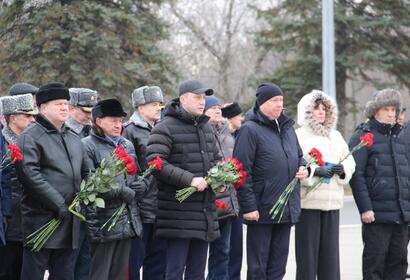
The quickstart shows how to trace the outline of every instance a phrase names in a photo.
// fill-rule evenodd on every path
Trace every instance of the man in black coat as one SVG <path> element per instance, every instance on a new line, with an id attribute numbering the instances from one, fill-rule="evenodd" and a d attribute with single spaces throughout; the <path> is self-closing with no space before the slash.
<path id="1" fill-rule="evenodd" d="M 88 168 L 84 154 L 83 146 L 79 137 L 64 125 L 68 117 L 68 101 L 70 97 L 67 87 L 60 83 L 50 83 L 41 87 L 36 94 L 37 105 L 40 109 L 40 113 L 36 118 L 36 122 L 22 133 L 17 142 L 20 147 L 24 157 L 22 161 L 16 164 L 17 175 L 23 186 L 22 203 L 21 201 L 22 213 L 23 239 L 25 243 L 28 236 L 54 218 L 58 218 L 62 220 L 61 224 L 39 252 L 32 252 L 26 242 L 23 254 L 23 263 L 21 279 L 39 280 L 43 279 L 45 270 L 48 269 L 51 277 L 55 279 L 73 279 L 73 273 L 74 249 L 78 247 L 79 223 L 78 219 L 69 214 L 68 208 L 80 186 L 81 181 L 87 174 Z"/>
<path id="2" fill-rule="evenodd" d="M 22 192 L 22 188 L 21 184 L 18 180 L 14 164 L 10 164 L 7 168 L 10 178 L 9 184 L 12 192 L 12 216 L 7 219 L 6 238 L 6 245 L 0 248 L 0 261 L 3 265 L 0 268 L 0 280 L 20 280 L 23 255 L 23 244 L 21 218 L 21 208 L 20 203 Z M 33 94 L 27 94 L 12 96 L 6 96 L 1 98 L 2 111 L 6 124 L 2 131 L 6 145 L 17 144 L 17 138 L 26 128 L 34 122 L 36 113 L 34 109 Z"/>
<path id="3" fill-rule="evenodd" d="M 350 182 L 355 200 L 362 219 L 362 235 L 364 243 L 362 268 L 363 272 L 363 279 L 367 280 L 380 279 L 405 279 L 407 267 L 408 224 L 410 220 L 410 164 L 408 152 L 408 135 L 396 121 L 402 107 L 401 94 L 397 91 L 390 89 L 385 89 L 375 93 L 370 101 L 366 104 L 365 115 L 369 120 L 357 128 L 349 142 L 350 150 L 360 142 L 360 137 L 366 133 L 372 133 L 375 141 L 371 147 L 364 147 L 353 154 L 356 164 L 356 170 Z"/>
<path id="4" fill-rule="evenodd" d="M 281 221 L 271 219 L 269 212 L 287 186 L 295 176 L 300 179 L 306 178 L 308 172 L 303 166 L 303 154 L 301 150 L 293 126 L 295 122 L 283 114 L 283 92 L 278 86 L 270 83 L 266 83 L 259 86 L 256 92 L 256 102 L 252 111 L 248 113 L 247 120 L 242 126 L 237 134 L 233 156 L 242 163 L 247 174 L 246 184 L 238 189 L 238 197 L 244 221 L 247 225 L 247 263 L 248 267 L 247 280 L 273 279 L 277 280 L 282 279 L 285 274 L 289 246 L 290 230 L 292 225 L 298 222 L 301 210 L 299 184 L 293 191 L 286 206 Z"/>
<path id="5" fill-rule="evenodd" d="M 130 259 L 129 280 L 140 280 L 140 270 L 143 266 L 143 280 L 163 280 L 165 275 L 166 255 L 166 241 L 154 238 L 154 224 L 157 210 L 158 198 L 157 200 L 158 191 L 155 180 L 152 176 L 148 177 L 149 187 L 143 195 L 140 202 L 141 214 L 143 222 L 143 238 L 132 240 Z M 142 172 L 147 169 L 146 148 L 150 132 L 154 126 L 159 120 L 163 101 L 163 96 L 161 88 L 154 86 L 143 86 L 132 91 L 132 103 L 135 109 L 133 114 L 128 122 L 124 124 L 123 136 L 132 142 L 134 146 L 138 160 L 139 170 Z"/>
<path id="6" fill-rule="evenodd" d="M 156 224 L 156 237 L 168 240 L 166 262 L 166 280 L 182 279 L 185 270 L 185 279 L 204 279 L 204 275 L 207 255 L 208 243 L 219 237 L 219 232 L 214 193 L 208 186 L 204 178 L 209 170 L 220 158 L 211 127 L 207 122 L 209 118 L 203 114 L 205 105 L 205 95 L 213 95 L 213 89 L 205 88 L 198 80 L 189 80 L 182 83 L 179 88 L 179 98 L 172 100 L 165 109 L 165 118 L 152 129 L 147 148 L 147 160 L 151 160 L 158 156 L 163 160 L 163 166 L 161 171 L 154 174 L 158 183 L 158 210 Z M 195 187 L 197 191 L 182 203 L 175 199 L 176 191 L 189 186 Z"/>

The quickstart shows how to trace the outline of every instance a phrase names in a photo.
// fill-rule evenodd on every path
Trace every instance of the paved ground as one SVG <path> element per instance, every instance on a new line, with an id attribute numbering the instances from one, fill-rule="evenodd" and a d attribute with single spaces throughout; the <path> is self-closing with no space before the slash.
<path id="1" fill-rule="evenodd" d="M 341 272 L 341 280 L 361 280 L 361 255 L 363 246 L 361 239 L 361 229 L 360 220 L 357 209 L 355 205 L 352 197 L 347 197 L 345 200 L 345 204 L 340 214 L 340 250 Z M 294 248 L 294 230 L 292 230 L 290 245 L 290 251 L 289 255 L 286 275 L 284 279 L 287 280 L 295 280 L 296 266 Z M 245 258 L 243 264 L 242 275 L 242 279 L 246 279 L 246 253 L 244 253 Z M 246 229 L 244 232 L 244 238 L 246 235 Z"/>

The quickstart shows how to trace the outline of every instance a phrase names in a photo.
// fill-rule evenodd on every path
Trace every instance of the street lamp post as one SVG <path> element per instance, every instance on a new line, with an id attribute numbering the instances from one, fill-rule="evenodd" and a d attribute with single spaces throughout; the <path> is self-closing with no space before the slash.
<path id="1" fill-rule="evenodd" d="M 335 64 L 334 31 L 334 21 L 333 0 L 322 0 L 322 57 L 323 61 L 322 66 L 322 83 L 323 91 L 333 98 L 336 102 L 335 72 Z"/>

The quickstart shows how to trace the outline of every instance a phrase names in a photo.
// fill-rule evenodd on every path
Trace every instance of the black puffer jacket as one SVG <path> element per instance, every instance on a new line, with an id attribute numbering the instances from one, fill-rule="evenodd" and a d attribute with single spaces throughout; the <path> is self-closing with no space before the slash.
<path id="1" fill-rule="evenodd" d="M 176 191 L 189 186 L 193 178 L 206 176 L 208 171 L 220 157 L 218 152 L 213 134 L 210 126 L 207 122 L 209 118 L 203 115 L 199 117 L 194 117 L 181 108 L 176 98 L 165 108 L 165 118 L 154 127 L 151 133 L 147 149 L 147 159 L 151 160 L 160 155 L 163 161 L 163 167 L 161 171 L 155 174 L 158 184 L 159 193 L 158 211 L 156 225 L 156 236 L 160 238 L 190 238 L 211 241 L 219 237 L 219 227 L 216 214 L 215 195 L 209 187 L 202 192 L 197 192 L 182 203 L 178 202 L 175 198 Z"/>
<path id="2" fill-rule="evenodd" d="M 279 128 L 275 122 L 270 120 L 258 110 L 255 109 L 247 114 L 247 120 L 240 129 L 237 135 L 233 155 L 242 163 L 247 174 L 246 184 L 238 189 L 238 199 L 242 213 L 247 213 L 258 210 L 260 217 L 258 223 L 278 223 L 278 219 L 272 220 L 268 212 L 277 201 L 287 186 L 295 176 L 299 166 L 304 165 L 303 154 L 293 127 L 294 121 L 282 114 L 278 119 Z M 298 223 L 301 211 L 300 192 L 299 182 L 290 196 L 288 204 L 285 208 L 281 223 Z M 244 221 L 247 223 L 256 223 L 252 221 Z"/>
<path id="3" fill-rule="evenodd" d="M 22 232 L 21 209 L 22 186 L 17 177 L 16 170 L 14 164 L 10 164 L 7 169 L 8 169 L 10 177 L 10 183 L 12 194 L 12 214 L 11 218 L 7 219 L 7 223 L 6 238 L 7 241 L 21 242 L 23 241 Z M 2 131 L 7 148 L 9 144 L 17 144 L 17 136 L 7 125 Z"/>
<path id="4" fill-rule="evenodd" d="M 139 170 L 142 172 L 147 169 L 146 148 L 151 129 L 152 129 L 150 125 L 143 120 L 138 114 L 134 113 L 130 120 L 124 124 L 123 136 L 127 139 L 133 143 L 136 153 L 138 160 Z M 154 223 L 158 206 L 158 191 L 155 178 L 152 175 L 146 178 L 149 180 L 149 187 L 144 194 L 141 200 L 140 204 L 141 212 L 141 216 L 144 223 Z"/>
<path id="5" fill-rule="evenodd" d="M 100 243 L 137 237 L 142 237 L 142 227 L 139 210 L 137 203 L 136 197 L 131 205 L 127 203 L 125 208 L 115 225 L 109 232 L 107 227 L 100 229 L 104 224 L 121 205 L 124 201 L 120 195 L 122 188 L 127 187 L 133 189 L 136 193 L 140 191 L 139 186 L 135 181 L 135 176 L 125 174 L 117 177 L 116 182 L 119 187 L 106 193 L 102 196 L 105 201 L 105 208 L 100 208 L 86 207 L 86 216 L 88 227 L 90 242 L 95 243 Z M 99 133 L 92 131 L 88 137 L 82 139 L 84 144 L 87 156 L 92 163 L 92 170 L 96 169 L 104 158 L 109 158 L 113 153 L 116 146 L 107 140 Z M 135 154 L 133 146 L 129 141 L 122 137 L 118 145 L 123 146 L 127 153 L 133 157 L 135 162 Z"/>
<path id="6" fill-rule="evenodd" d="M 374 134 L 374 144 L 370 147 L 364 147 L 353 154 L 356 164 L 356 170 L 350 182 L 355 200 L 361 214 L 362 213 L 372 209 L 375 213 L 375 223 L 406 223 L 410 222 L 410 164 L 408 156 L 408 149 L 407 145 L 409 140 L 405 139 L 407 134 L 402 132 L 399 124 L 394 126 L 382 124 L 373 118 L 366 123 L 359 126 L 354 133 L 350 140 L 349 144 L 350 150 L 360 142 L 360 137 L 369 131 Z"/>
<path id="7" fill-rule="evenodd" d="M 76 134 L 66 127 L 60 132 L 44 117 L 40 113 L 37 117 L 37 122 L 24 131 L 17 141 L 24 156 L 23 160 L 16 164 L 17 175 L 23 186 L 23 194 L 21 203 L 22 213 L 23 236 L 25 242 L 27 236 L 57 216 L 60 209 L 68 207 L 79 189 L 82 179 L 86 177 L 89 169 L 84 154 L 83 146 L 80 139 Z M 53 249 L 64 248 L 77 248 L 79 239 L 79 228 L 80 220 L 71 215 L 65 218 L 55 232 L 45 244 L 43 248 Z"/>

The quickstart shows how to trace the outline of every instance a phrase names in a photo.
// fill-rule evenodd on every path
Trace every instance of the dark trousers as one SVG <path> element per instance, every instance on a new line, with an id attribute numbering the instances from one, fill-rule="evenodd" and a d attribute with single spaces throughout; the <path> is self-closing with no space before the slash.
<path id="1" fill-rule="evenodd" d="M 299 223 L 295 227 L 295 249 L 297 269 L 296 276 L 296 280 L 326 280 L 330 279 L 335 280 L 340 280 L 339 243 L 339 210 L 326 211 L 302 209 L 301 215 Z"/>
<path id="2" fill-rule="evenodd" d="M 104 243 L 97 243 L 91 244 L 91 267 L 90 280 L 125 280 L 127 272 L 129 261 L 130 248 L 131 244 L 131 239 L 121 240 L 108 242 Z"/>
<path id="3" fill-rule="evenodd" d="M 219 220 L 220 237 L 210 243 L 209 247 L 208 270 L 207 280 L 229 280 L 229 263 L 230 247 L 231 227 L 233 218 L 229 217 L 221 220 Z"/>
<path id="4" fill-rule="evenodd" d="M 89 278 L 91 263 L 91 256 L 89 240 L 87 233 L 87 227 L 85 222 L 82 222 L 81 225 L 80 230 L 79 247 L 76 251 L 76 256 L 74 272 L 74 280 L 88 280 Z"/>
<path id="5" fill-rule="evenodd" d="M 143 280 L 161 280 L 165 279 L 166 257 L 167 241 L 159 239 L 155 239 L 154 234 L 154 224 L 150 223 L 143 223 L 143 239 L 132 239 L 129 265 L 129 280 L 140 280 L 140 270 L 143 266 Z"/>
<path id="6" fill-rule="evenodd" d="M 22 267 L 23 253 L 23 243 L 21 242 L 7 241 L 5 246 L 0 246 L 0 280 L 20 280 L 21 271 Z"/>
<path id="7" fill-rule="evenodd" d="M 407 261 L 408 225 L 399 224 L 384 224 L 373 223 L 369 224 L 363 224 L 362 229 L 362 236 L 364 244 L 363 257 L 363 280 L 377 280 L 382 279 L 386 280 L 405 279 L 408 264 Z"/>
<path id="8" fill-rule="evenodd" d="M 239 218 L 234 218 L 231 227 L 230 251 L 229 262 L 229 280 L 240 280 L 242 264 L 243 244 L 243 221 L 242 217 L 237 217 Z"/>
<path id="9" fill-rule="evenodd" d="M 75 253 L 73 249 L 42 249 L 38 252 L 32 252 L 30 248 L 25 247 L 23 250 L 23 262 L 21 276 L 21 280 L 43 280 L 45 272 L 48 268 L 50 278 L 60 280 L 74 280 L 74 265 Z"/>
<path id="10" fill-rule="evenodd" d="M 247 276 L 247 280 L 282 280 L 286 271 L 286 267 L 289 249 L 289 244 L 291 224 L 285 223 L 287 224 L 249 224 L 247 227 L 247 263 L 248 267 Z"/>
<path id="11" fill-rule="evenodd" d="M 166 274 L 166 280 L 182 280 L 184 275 L 184 280 L 203 280 L 204 278 L 207 257 L 208 243 L 202 240 L 190 239 L 168 239 L 167 253 Z"/>

